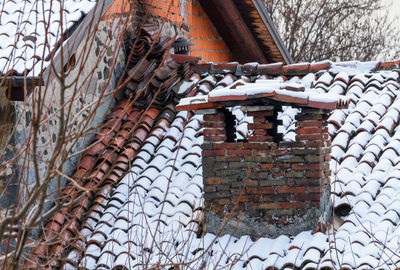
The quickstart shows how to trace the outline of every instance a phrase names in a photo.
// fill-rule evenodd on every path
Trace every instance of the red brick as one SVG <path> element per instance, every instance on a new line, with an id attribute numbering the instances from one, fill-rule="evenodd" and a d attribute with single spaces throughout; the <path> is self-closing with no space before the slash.
<path id="1" fill-rule="evenodd" d="M 298 171 L 304 170 L 306 169 L 306 165 L 302 164 L 292 164 L 291 167 L 293 170 Z"/>
<path id="2" fill-rule="evenodd" d="M 207 122 L 209 121 L 213 122 L 214 121 L 224 121 L 225 119 L 223 114 L 207 114 L 203 116 L 203 120 Z"/>
<path id="3" fill-rule="evenodd" d="M 233 142 L 229 143 L 231 142 L 227 142 L 223 143 L 214 143 L 213 145 L 213 149 L 232 149 L 237 147 L 237 144 Z"/>
<path id="4" fill-rule="evenodd" d="M 321 192 L 321 187 L 317 186 L 313 187 L 311 186 L 307 186 L 306 189 L 307 192 L 312 193 L 317 193 Z"/>
<path id="5" fill-rule="evenodd" d="M 212 185 L 222 184 L 221 183 L 221 177 L 210 177 L 206 179 L 207 184 Z"/>
<path id="6" fill-rule="evenodd" d="M 274 125 L 273 123 L 261 123 L 263 124 L 257 123 L 251 123 L 253 124 L 248 124 L 248 129 L 271 129 L 275 126 Z"/>
<path id="7" fill-rule="evenodd" d="M 317 114 L 307 113 L 309 114 L 299 114 L 296 116 L 296 120 L 298 120 L 298 122 L 308 121 L 313 120 L 324 120 L 325 117 L 323 115 Z"/>
<path id="8" fill-rule="evenodd" d="M 231 156 L 225 157 L 227 156 L 217 156 L 216 159 L 217 162 L 229 162 L 234 161 L 232 162 L 238 161 L 240 161 L 244 158 L 240 156 Z"/>
<path id="9" fill-rule="evenodd" d="M 243 149 L 241 150 L 227 150 L 227 155 L 249 155 L 251 152 L 251 150 L 247 149 Z"/>
<path id="10" fill-rule="evenodd" d="M 305 134 L 303 135 L 297 135 L 296 138 L 298 140 L 310 140 L 308 141 L 322 140 L 323 138 L 323 134 Z"/>
<path id="11" fill-rule="evenodd" d="M 248 194 L 258 194 L 258 188 L 256 187 L 245 187 L 247 195 Z"/>
<path id="12" fill-rule="evenodd" d="M 261 130 L 257 129 L 253 131 L 253 134 L 256 135 L 267 135 L 267 131 L 265 130 Z"/>
<path id="13" fill-rule="evenodd" d="M 277 205 L 277 209 L 282 209 L 299 208 L 303 208 L 305 207 L 305 203 L 303 202 L 278 202 Z"/>
<path id="14" fill-rule="evenodd" d="M 263 111 L 251 112 L 247 112 L 248 117 L 249 116 L 264 117 L 268 117 L 273 116 L 274 112 L 272 110 L 270 111 Z"/>
<path id="15" fill-rule="evenodd" d="M 225 134 L 225 129 L 220 129 L 217 128 L 213 129 L 204 129 L 203 133 L 205 134 L 203 135 L 220 135 L 224 136 Z"/>
<path id="16" fill-rule="evenodd" d="M 275 193 L 275 191 L 273 187 L 246 187 L 246 192 L 249 194 L 266 194 L 270 195 Z"/>
<path id="17" fill-rule="evenodd" d="M 322 141 L 307 141 L 306 143 L 305 141 L 305 146 L 311 148 L 317 148 L 324 147 L 324 142 Z"/>
<path id="18" fill-rule="evenodd" d="M 219 121 L 215 121 L 217 122 L 204 122 L 203 125 L 205 128 L 206 129 L 221 128 L 225 128 L 225 122 Z"/>
<path id="19" fill-rule="evenodd" d="M 248 146 L 250 145 L 246 142 L 239 142 L 237 143 L 236 144 L 236 148 L 239 149 L 250 149 L 252 148 Z"/>
<path id="20" fill-rule="evenodd" d="M 273 163 L 263 163 L 262 165 L 261 163 L 261 168 L 264 169 L 268 169 L 272 168 L 277 167 L 277 165 Z"/>
<path id="21" fill-rule="evenodd" d="M 315 170 L 317 171 L 307 171 L 306 173 L 306 177 L 311 178 L 321 178 L 325 176 L 323 171 L 319 170 Z"/>
<path id="22" fill-rule="evenodd" d="M 277 189 L 277 193 L 301 193 L 305 192 L 305 187 L 278 187 Z"/>
<path id="23" fill-rule="evenodd" d="M 299 127 L 303 128 L 304 127 L 317 127 L 321 128 L 322 126 L 322 121 L 299 121 L 298 123 Z"/>
<path id="24" fill-rule="evenodd" d="M 271 194 L 275 194 L 275 188 L 271 187 L 259 187 L 258 189 L 258 193 L 261 194 L 266 194 L 270 195 Z"/>
<path id="25" fill-rule="evenodd" d="M 258 206 L 259 209 L 275 209 L 275 204 L 274 202 L 272 203 L 260 203 Z"/>
<path id="26" fill-rule="evenodd" d="M 266 121 L 266 117 L 262 116 L 254 116 L 253 119 L 253 123 L 265 123 Z"/>
<path id="27" fill-rule="evenodd" d="M 321 134 L 323 132 L 322 128 L 310 127 L 307 127 L 303 128 L 298 128 L 295 130 L 296 134 Z"/>
<path id="28" fill-rule="evenodd" d="M 282 148 L 289 148 L 300 147 L 304 147 L 304 142 L 288 141 L 282 141 L 279 143 Z"/>
<path id="29" fill-rule="evenodd" d="M 225 150 L 223 149 L 219 149 L 221 150 L 203 150 L 202 152 L 202 156 L 204 157 L 221 156 L 225 156 Z"/>
<path id="30" fill-rule="evenodd" d="M 307 178 L 309 179 L 305 178 L 307 179 L 294 179 L 294 182 L 291 184 L 294 186 L 318 186 L 319 188 L 320 184 L 319 181 L 317 181 Z"/>
<path id="31" fill-rule="evenodd" d="M 289 154 L 291 152 L 288 150 L 276 150 L 278 151 L 274 151 L 270 153 L 272 156 L 281 156 Z"/>
<path id="32" fill-rule="evenodd" d="M 250 136 L 248 139 L 249 142 L 268 142 L 268 141 L 272 142 L 273 138 L 270 136 Z"/>
<path id="33" fill-rule="evenodd" d="M 306 166 L 307 169 L 312 170 L 322 170 L 323 168 L 323 164 L 321 163 L 308 163 Z M 325 165 L 329 166 L 328 164 Z"/>
<path id="34" fill-rule="evenodd" d="M 260 197 L 256 195 L 240 195 L 236 196 L 233 196 L 233 201 L 236 202 L 256 202 L 260 200 Z"/>
<path id="35" fill-rule="evenodd" d="M 248 149 L 261 149 L 266 151 L 269 150 L 272 144 L 268 142 L 267 143 L 261 142 L 246 142 L 248 143 L 243 143 L 243 148 Z"/>
<path id="36" fill-rule="evenodd" d="M 204 141 L 218 142 L 222 142 L 226 141 L 226 136 L 210 135 L 204 135 Z"/>
<path id="37" fill-rule="evenodd" d="M 292 195 L 292 199 L 296 201 L 315 201 L 320 200 L 320 193 L 312 193 L 308 194 L 302 193 L 304 194 L 294 194 Z"/>

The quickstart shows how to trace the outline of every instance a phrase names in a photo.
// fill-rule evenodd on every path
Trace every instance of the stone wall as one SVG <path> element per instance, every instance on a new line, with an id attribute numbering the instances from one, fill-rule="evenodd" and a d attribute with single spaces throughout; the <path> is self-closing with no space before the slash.
<path id="1" fill-rule="evenodd" d="M 67 133 L 82 131 L 82 135 L 76 138 L 70 137 L 63 144 L 66 149 L 70 148 L 70 152 L 65 161 L 58 160 L 57 162 L 63 162 L 62 171 L 66 175 L 72 175 L 81 150 L 85 148 L 99 130 L 104 116 L 114 104 L 114 92 L 116 84 L 125 66 L 125 54 L 121 37 L 125 34 L 124 30 L 132 34 L 130 38 L 135 39 L 136 28 L 143 19 L 140 14 L 136 13 L 137 5 L 128 19 L 121 20 L 115 12 L 126 6 L 120 1 L 116 1 L 107 12 L 104 20 L 100 21 L 94 34 L 81 41 L 72 59 L 64 59 L 64 63 L 69 63 L 65 78 L 65 116 L 68 117 Z M 14 154 L 24 152 L 25 147 L 32 147 L 32 120 L 40 100 L 42 108 L 40 115 L 41 124 L 37 134 L 37 148 L 36 153 L 38 160 L 39 179 L 43 179 L 48 171 L 47 166 L 54 157 L 55 144 L 58 138 L 59 120 L 58 113 L 60 109 L 59 103 L 62 86 L 60 80 L 53 76 L 42 86 L 36 87 L 25 101 L 11 102 L 12 113 L 12 121 L 7 121 L 7 129 L 13 131 L 13 135 L 7 142 L 5 147 L 8 154 L 3 160 L 10 160 Z M 0 208 L 7 208 L 9 201 L 23 203 L 30 188 L 36 181 L 33 165 L 33 157 L 32 152 L 28 155 L 22 155 L 15 159 L 11 167 L 6 170 L 0 170 L 0 193 L 6 188 L 9 195 L 0 198 Z M 184 35 L 181 29 L 172 24 L 148 18 L 148 23 L 154 23 L 162 26 L 161 35 L 172 37 Z M 55 191 L 63 187 L 66 181 L 65 177 L 61 177 L 61 181 L 54 179 L 50 184 L 49 193 L 52 193 L 51 197 L 56 197 Z M 20 196 L 16 196 L 18 182 L 23 182 L 18 191 Z"/>
<path id="2" fill-rule="evenodd" d="M 64 88 L 59 80 L 54 75 L 43 85 L 35 88 L 25 101 L 13 101 L 14 115 L 12 123 L 8 123 L 13 132 L 11 140 L 6 144 L 6 151 L 13 154 L 6 156 L 3 160 L 10 160 L 15 153 L 21 154 L 14 161 L 11 168 L 6 171 L 4 177 L 9 195 L 0 198 L 0 204 L 2 208 L 7 207 L 11 201 L 4 199 L 10 197 L 13 203 L 23 203 L 31 187 L 36 181 L 33 163 L 33 156 L 36 155 L 40 182 L 48 172 L 47 166 L 51 160 L 57 159 L 57 164 L 62 164 L 61 169 L 64 174 L 70 175 L 74 169 L 79 153 L 90 141 L 96 132 L 103 119 L 104 114 L 108 111 L 113 102 L 112 92 L 115 86 L 116 81 L 123 69 L 125 62 L 125 57 L 119 43 L 120 27 L 113 25 L 106 21 L 100 21 L 97 32 L 87 41 L 83 39 L 73 57 L 76 62 L 70 63 L 65 75 Z M 75 132 L 83 132 L 81 137 L 66 137 L 63 146 L 68 155 L 54 156 L 55 145 L 58 137 L 60 119 L 59 118 L 61 89 L 64 89 L 66 103 L 65 108 L 66 134 L 70 135 Z M 49 198 L 56 196 L 55 191 L 64 185 L 66 179 L 61 176 L 61 181 L 57 181 L 53 171 L 54 181 L 49 182 Z M 40 120 L 40 127 L 37 132 L 37 151 L 32 150 L 33 135 L 32 122 L 33 116 Z M 38 106 L 41 106 L 41 112 L 38 114 Z M 19 196 L 15 196 L 18 185 L 18 192 Z M 65 64 L 70 59 L 64 59 Z"/>
<path id="3" fill-rule="evenodd" d="M 14 139 L 13 141 L 12 131 L 16 121 L 15 102 L 13 101 L 9 101 L 6 92 L 6 87 L 0 87 L 0 160 L 9 160 L 13 157 L 14 153 L 10 148 L 9 145 L 14 145 Z M 8 180 L 13 174 L 13 168 L 8 164 L 3 164 L 6 166 L 0 166 L 0 193 L 4 193 L 0 201 L 0 209 L 7 206 L 11 200 L 15 197 L 16 191 L 16 186 L 12 186 L 8 188 L 8 192 L 4 192 L 7 188 Z M 0 218 L 1 216 L 1 209 L 0 211 Z"/>
<path id="4" fill-rule="evenodd" d="M 224 221 L 229 220 L 223 229 L 223 233 L 232 233 L 237 236 L 249 234 L 253 237 L 263 234 L 274 237 L 284 234 L 294 235 L 302 231 L 316 229 L 319 220 L 327 220 L 329 216 L 329 194 L 330 190 L 329 177 L 330 143 L 326 128 L 327 111 L 304 109 L 296 118 L 298 122 L 296 132 L 298 139 L 294 142 L 287 142 L 279 141 L 279 136 L 276 132 L 276 107 L 267 106 L 267 110 L 247 112 L 248 116 L 253 116 L 253 124 L 249 124 L 248 128 L 254 130 L 247 142 L 227 142 L 226 125 L 224 113 L 220 111 L 204 116 L 203 172 L 204 182 L 204 193 L 206 213 L 206 231 L 216 233 L 221 227 Z"/>

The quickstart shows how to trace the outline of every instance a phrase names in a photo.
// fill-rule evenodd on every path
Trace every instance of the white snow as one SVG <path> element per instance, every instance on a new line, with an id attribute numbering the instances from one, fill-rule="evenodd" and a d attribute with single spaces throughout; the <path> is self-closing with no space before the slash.
<path id="1" fill-rule="evenodd" d="M 87 14 L 95 5 L 95 1 L 91 0 L 83 0 L 78 2 L 73 0 L 69 0 L 63 1 L 63 11 L 60 15 L 61 6 L 59 1 L 52 1 L 48 0 L 36 1 L 17 0 L 15 1 L 0 1 L 0 7 L 2 11 L 0 18 L 0 60 L 0 73 L 4 73 L 13 68 L 17 73 L 22 73 L 25 69 L 31 70 L 35 65 L 38 72 L 42 63 L 45 66 L 49 63 L 44 60 L 57 43 L 61 33 L 61 28 L 65 31 L 78 21 L 83 14 Z M 63 25 L 60 25 L 60 16 L 63 16 Z M 44 33 L 46 28 L 48 28 L 48 34 Z M 36 71 L 33 75 L 39 75 Z M 37 56 L 39 59 L 32 57 Z"/>

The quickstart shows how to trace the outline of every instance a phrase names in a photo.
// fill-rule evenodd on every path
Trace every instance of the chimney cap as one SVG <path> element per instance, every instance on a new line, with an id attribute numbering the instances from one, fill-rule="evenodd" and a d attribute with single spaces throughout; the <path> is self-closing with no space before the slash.
<path id="1" fill-rule="evenodd" d="M 304 107 L 329 110 L 340 109 L 344 109 L 348 108 L 350 100 L 345 96 L 326 93 L 322 93 L 315 89 L 307 89 L 303 84 L 282 82 L 274 80 L 258 80 L 253 83 L 249 83 L 242 80 L 239 80 L 227 87 L 210 91 L 208 95 L 200 97 L 193 97 L 181 99 L 177 107 L 177 111 L 207 109 L 229 107 L 241 105 L 264 105 L 273 104 L 286 105 L 298 107 Z"/>

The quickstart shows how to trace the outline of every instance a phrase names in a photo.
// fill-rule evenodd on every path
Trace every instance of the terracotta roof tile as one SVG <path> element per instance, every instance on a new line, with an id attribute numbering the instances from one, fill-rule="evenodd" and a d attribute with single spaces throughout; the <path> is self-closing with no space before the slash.
<path id="1" fill-rule="evenodd" d="M 282 74 L 290 76 L 293 75 L 305 75 L 309 73 L 310 73 L 310 65 L 309 63 L 306 63 L 302 64 L 296 64 L 286 65 L 282 67 Z M 313 68 L 327 68 L 324 66 L 318 66 L 314 65 Z"/>
<path id="2" fill-rule="evenodd" d="M 367 94 L 371 91 L 373 87 L 377 87 L 377 79 L 371 80 L 367 84 L 363 78 L 359 76 L 349 81 L 343 74 L 329 74 L 330 76 L 322 74 L 312 83 L 316 86 L 318 83 L 323 91 L 328 92 L 336 85 L 340 82 L 340 86 L 346 95 L 353 96 L 354 101 L 348 111 L 336 111 L 329 119 L 330 123 L 337 123 L 334 125 L 330 126 L 330 133 L 333 138 L 333 149 L 336 147 L 342 147 L 343 151 L 340 155 L 345 158 L 333 157 L 334 162 L 339 159 L 342 160 L 339 164 L 337 179 L 332 183 L 333 187 L 337 182 L 345 188 L 340 192 L 334 187 L 334 195 L 342 198 L 359 196 L 358 204 L 367 203 L 371 207 L 378 205 L 384 209 L 381 218 L 377 212 L 373 219 L 385 219 L 389 222 L 390 226 L 396 226 L 399 218 L 396 211 L 386 209 L 391 205 L 390 199 L 386 205 L 374 201 L 378 199 L 366 194 L 377 193 L 371 190 L 385 189 L 385 185 L 379 183 L 373 186 L 374 178 L 369 179 L 368 174 L 363 176 L 362 183 L 341 176 L 340 172 L 345 168 L 348 170 L 364 170 L 360 165 L 365 163 L 370 167 L 376 166 L 386 158 L 372 148 L 375 140 L 378 144 L 377 138 L 383 138 L 385 143 L 375 149 L 386 149 L 387 157 L 398 155 L 394 150 L 397 147 L 390 145 L 385 148 L 384 144 L 388 145 L 387 136 L 393 136 L 395 131 L 392 124 L 384 124 L 386 120 L 393 123 L 394 119 L 399 119 L 399 117 L 388 112 L 394 100 L 392 98 L 386 99 L 384 96 L 389 94 L 389 89 L 380 84 L 379 90 L 375 93 L 381 98 L 374 100 Z M 262 238 L 253 244 L 256 245 L 268 246 L 277 247 L 276 251 L 272 249 L 268 250 L 263 249 L 261 253 L 251 248 L 250 254 L 243 257 L 239 260 L 244 268 L 254 267 L 257 268 L 275 267 L 279 268 L 294 266 L 302 268 L 307 267 L 320 268 L 322 265 L 327 266 L 338 265 L 335 259 L 326 255 L 325 250 L 329 249 L 340 254 L 346 254 L 348 248 L 354 249 L 357 255 L 364 259 L 364 266 L 373 268 L 377 265 L 376 261 L 367 257 L 363 257 L 357 250 L 357 244 L 361 250 L 369 244 L 370 238 L 368 237 L 363 241 L 355 235 L 350 237 L 350 242 L 348 242 L 348 233 L 358 228 L 359 221 L 351 219 L 351 214 L 345 219 L 345 223 L 338 229 L 337 236 L 343 243 L 340 248 L 328 241 L 328 236 L 320 233 L 313 235 L 306 232 L 291 239 L 285 236 L 275 239 Z M 189 147 L 185 145 L 180 148 L 175 146 L 179 145 L 180 139 L 176 140 L 177 136 L 171 134 L 176 132 L 181 133 L 191 129 L 190 124 L 194 121 L 198 121 L 196 117 L 187 118 L 184 122 L 188 123 L 184 129 L 179 126 L 172 126 L 168 129 L 162 130 L 165 134 L 163 139 L 156 143 L 171 143 L 174 147 L 169 146 L 157 147 L 157 149 L 167 152 L 172 150 L 177 152 L 179 148 L 186 152 L 182 161 L 178 160 L 178 163 L 182 162 L 180 166 L 174 166 L 178 170 L 174 171 L 181 176 L 189 174 L 197 170 L 194 166 L 201 161 L 194 162 L 186 161 L 190 157 L 200 157 L 197 152 L 201 150 L 199 143 L 197 146 Z M 146 192 L 149 192 L 149 196 L 153 198 L 162 198 L 163 193 L 152 191 L 152 185 L 150 181 L 146 186 L 145 182 L 164 178 L 148 178 L 151 174 L 150 168 L 154 168 L 156 172 L 162 173 L 168 167 L 160 168 L 149 161 L 149 163 L 142 164 L 146 167 L 141 167 L 141 172 L 134 173 L 138 183 L 135 188 L 145 188 Z M 85 251 L 82 263 L 86 262 L 87 266 L 99 266 L 102 261 L 101 257 L 105 255 L 108 248 L 104 246 L 95 257 L 90 257 L 88 251 Z M 378 109 L 377 105 L 382 106 L 378 119 L 374 129 L 367 129 L 366 122 L 371 123 L 367 118 L 373 113 L 375 113 L 374 108 Z M 337 203 L 336 206 L 337 212 L 343 211 L 342 214 L 347 214 L 349 209 L 356 208 L 357 204 L 349 207 L 345 200 Z M 347 134 L 348 129 L 346 123 L 352 124 L 354 130 L 360 130 L 355 133 L 353 140 L 351 136 L 339 139 L 339 134 Z M 244 244 L 231 242 L 224 251 L 230 255 L 239 245 L 242 249 Z M 358 162 L 358 166 L 347 166 L 346 157 L 357 157 L 354 162 Z M 370 136 L 371 143 L 365 142 L 363 132 L 371 133 L 375 132 L 377 137 Z M 154 158 L 170 156 L 169 154 L 159 156 L 158 151 L 153 152 L 145 152 Z M 390 82 L 391 85 L 395 85 L 399 89 L 398 83 L 392 80 L 391 76 L 384 79 L 385 83 Z M 188 214 L 197 208 L 193 205 L 191 200 L 188 200 Z M 122 243 L 118 242 L 121 247 L 127 245 L 132 247 L 137 245 L 137 243 L 129 242 Z M 111 265 L 116 266 L 115 258 L 122 253 L 116 253 L 116 248 L 112 252 L 115 256 L 112 257 L 114 261 Z M 197 87 L 199 90 L 203 85 L 210 85 L 207 80 L 202 80 Z M 348 265 L 354 268 L 354 264 L 349 261 L 341 261 L 341 266 Z M 384 213 L 396 213 L 393 217 L 396 217 L 394 223 L 392 218 L 388 218 Z M 182 187 L 186 185 L 179 184 L 178 178 L 172 185 L 178 187 Z M 165 203 L 177 205 L 173 202 L 177 199 L 167 199 Z M 201 187 L 193 183 L 193 187 L 197 186 L 197 191 L 201 197 Z M 195 132 L 193 133 L 188 133 L 192 139 L 196 138 L 193 134 L 201 134 L 201 132 Z M 356 86 L 366 90 L 359 92 L 355 91 Z M 198 248 L 198 244 L 192 243 L 193 251 Z M 367 159 L 367 153 L 373 153 L 372 159 Z M 134 256 L 130 259 L 138 263 L 138 257 Z M 185 190 L 182 194 L 191 194 L 195 194 Z M 378 132 L 379 129 L 385 130 L 385 134 Z M 339 119 L 336 112 L 343 113 Z M 213 250 L 218 251 L 218 247 L 213 245 Z M 358 116 L 358 118 L 350 118 L 351 115 Z M 391 166 L 396 166 L 396 163 L 390 162 Z M 175 217 L 172 211 L 170 218 Z M 367 214 L 365 221 L 370 220 Z M 235 81 L 237 77 L 229 77 Z M 192 224 L 197 224 L 196 220 L 194 219 Z M 220 237 L 220 242 L 226 238 Z M 388 187 L 390 181 L 386 180 Z M 361 150 L 355 150 L 357 146 Z M 182 115 L 178 118 L 183 120 Z M 347 236 L 341 237 L 342 233 Z M 117 226 L 128 226 L 122 224 Z M 205 238 L 201 241 L 208 241 Z M 225 262 L 220 263 L 221 267 Z M 367 108 L 364 104 L 369 104 Z M 364 231 L 359 228 L 359 232 Z M 120 185 L 124 182 L 123 178 Z M 119 217 L 117 213 L 116 219 Z M 284 245 L 279 243 L 287 243 Z M 322 258 L 317 260 L 314 258 Z M 344 144 L 341 142 L 348 142 Z M 253 245 L 251 241 L 248 242 Z M 287 123 L 286 126 L 291 124 Z M 139 151 L 138 155 L 141 155 Z M 131 227 L 131 230 L 135 227 Z M 212 255 L 218 257 L 218 255 Z M 92 260 L 87 259 L 92 258 Z"/>
<path id="3" fill-rule="evenodd" d="M 375 71 L 383 70 L 387 69 L 392 70 L 399 67 L 400 63 L 400 59 L 395 61 L 381 62 L 359 62 L 355 61 L 351 62 L 336 62 L 326 61 L 307 63 L 303 63 L 284 65 L 282 63 L 264 64 L 253 63 L 241 65 L 238 63 L 219 64 L 207 63 L 198 64 L 193 67 L 193 71 L 200 74 L 233 74 L 237 76 L 246 76 L 250 75 L 249 70 L 256 75 L 281 76 L 287 77 L 294 76 L 303 76 L 312 73 L 317 73 L 321 71 L 330 71 L 336 74 L 340 73 L 340 71 L 347 69 L 355 71 L 356 67 L 363 68 Z M 353 77 L 356 74 L 350 73 Z"/>
<path id="4" fill-rule="evenodd" d="M 282 63 L 278 63 L 276 64 L 269 64 L 259 65 L 258 67 L 258 71 L 261 73 L 259 74 L 268 75 L 278 75 L 282 74 L 282 69 L 283 65 Z"/>
<path id="5" fill-rule="evenodd" d="M 112 150 L 121 149 L 108 165 L 111 169 L 101 172 L 93 168 L 89 171 L 97 175 L 97 179 L 91 179 L 83 186 L 91 189 L 92 197 L 84 196 L 71 208 L 83 216 L 69 220 L 64 217 L 73 217 L 67 208 L 54 219 L 60 225 L 64 224 L 63 239 L 80 238 L 82 246 L 77 247 L 74 241 L 67 241 L 74 246 L 56 245 L 49 250 L 42 245 L 35 249 L 34 254 L 46 254 L 54 252 L 64 257 L 56 257 L 57 262 L 90 269 L 101 268 L 113 268 L 127 264 L 152 266 L 171 260 L 175 263 L 188 262 L 193 269 L 201 269 L 205 260 L 208 267 L 224 268 L 231 264 L 238 268 L 259 269 L 281 269 L 291 267 L 317 269 L 323 267 L 376 268 L 383 267 L 394 268 L 400 260 L 391 255 L 398 250 L 400 211 L 399 189 L 400 135 L 397 127 L 400 120 L 400 88 L 398 71 L 377 71 L 385 64 L 369 64 L 370 70 L 358 69 L 363 64 L 322 62 L 300 65 L 251 65 L 239 66 L 235 64 L 219 65 L 207 64 L 194 66 L 194 70 L 201 71 L 202 77 L 186 86 L 197 99 L 215 89 L 231 85 L 239 81 L 246 74 L 248 83 L 256 79 L 270 77 L 279 82 L 300 83 L 307 88 L 316 88 L 319 92 L 343 95 L 350 100 L 348 109 L 335 109 L 329 119 L 328 131 L 332 139 L 331 168 L 333 172 L 331 187 L 333 207 L 343 224 L 337 227 L 335 235 L 330 234 L 305 232 L 292 236 L 283 235 L 275 239 L 261 237 L 254 242 L 247 236 L 237 239 L 228 235 L 222 236 L 198 234 L 202 220 L 203 188 L 201 157 L 201 146 L 203 141 L 202 117 L 188 112 L 175 112 L 173 108 L 177 95 L 166 91 L 163 95 L 169 102 L 161 102 L 147 110 L 145 105 L 157 89 L 148 88 L 143 96 L 143 104 L 128 97 L 117 105 L 115 112 L 126 106 L 134 109 L 123 116 L 116 113 L 106 121 L 117 118 L 123 130 L 113 132 L 109 143 L 94 151 L 92 146 L 88 148 L 88 154 L 99 160 L 105 159 L 103 151 L 111 145 L 119 145 Z M 284 107 L 279 117 L 282 122 L 279 129 L 287 141 L 294 139 L 294 116 L 298 113 L 298 108 Z M 237 110 L 238 125 L 252 123 L 249 118 Z M 70 187 L 68 192 L 74 200 L 81 193 Z M 179 76 L 169 81 L 166 89 L 177 81 L 182 82 L 183 78 Z M 157 239 L 157 245 L 153 245 L 149 232 Z M 248 133 L 247 128 L 240 130 L 243 137 Z M 106 181 L 105 190 L 96 190 Z M 142 80 L 150 80 L 149 76 L 141 76 Z M 187 79 L 192 77 L 180 74 Z M 278 98 L 287 98 L 278 94 Z M 200 254 L 202 260 L 196 260 Z M 386 264 L 380 264 L 381 258 Z"/>

